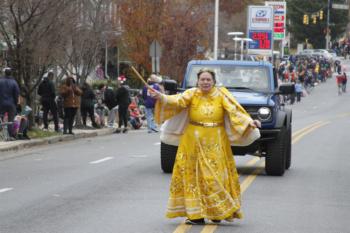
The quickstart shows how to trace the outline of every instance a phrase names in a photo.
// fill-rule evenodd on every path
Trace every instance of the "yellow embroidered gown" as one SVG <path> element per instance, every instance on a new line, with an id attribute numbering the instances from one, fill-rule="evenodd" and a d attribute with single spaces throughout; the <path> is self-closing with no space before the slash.
<path id="1" fill-rule="evenodd" d="M 218 220 L 238 218 L 243 218 L 240 209 L 240 188 L 237 171 L 232 153 L 230 143 L 224 125 L 224 114 L 226 112 L 230 119 L 232 132 L 243 137 L 250 128 L 249 124 L 252 120 L 244 110 L 232 97 L 228 98 L 222 91 L 215 87 L 207 94 L 203 94 L 199 89 L 195 88 L 190 89 L 179 95 L 167 96 L 163 96 L 160 102 L 161 105 L 175 109 L 181 109 L 188 108 L 189 118 L 190 122 L 186 127 L 181 137 L 176 157 L 171 183 L 166 216 L 170 218 L 179 217 L 187 217 L 191 219 L 195 219 L 204 218 L 214 220 Z M 216 123 L 210 127 L 201 125 L 203 123 Z M 163 113 L 158 111 L 158 116 Z M 226 94 L 230 95 L 226 89 Z"/>

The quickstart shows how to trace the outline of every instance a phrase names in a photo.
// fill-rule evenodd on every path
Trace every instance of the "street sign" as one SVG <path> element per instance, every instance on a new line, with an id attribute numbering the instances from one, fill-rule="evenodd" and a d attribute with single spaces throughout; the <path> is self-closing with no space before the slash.
<path id="1" fill-rule="evenodd" d="M 248 54 L 268 55 L 272 56 L 273 50 L 273 28 L 274 24 L 273 9 L 271 6 L 261 6 L 255 5 L 257 6 L 248 6 L 248 25 L 247 34 L 249 38 L 254 41 L 248 43 Z"/>
<path id="2" fill-rule="evenodd" d="M 158 41 L 154 40 L 151 44 L 149 49 L 150 51 L 149 55 L 151 56 L 149 57 L 161 57 L 161 49 L 160 45 Z"/>
<path id="3" fill-rule="evenodd" d="M 152 72 L 155 73 L 159 73 L 160 71 L 160 65 L 161 49 L 160 45 L 158 41 L 154 40 L 151 44 L 149 49 L 150 51 L 149 55 L 151 56 L 152 60 Z"/>
<path id="4" fill-rule="evenodd" d="M 273 32 L 274 40 L 282 40 L 285 38 L 286 18 L 286 2 L 271 2 L 269 1 L 264 3 L 266 4 L 264 5 L 273 7 L 273 11 L 274 23 L 273 29 L 274 33 Z"/>
<path id="5" fill-rule="evenodd" d="M 333 9 L 337 9 L 348 10 L 349 9 L 349 5 L 341 4 L 337 4 L 333 3 L 332 6 Z"/>
<path id="6" fill-rule="evenodd" d="M 271 29 L 273 25 L 272 10 L 272 8 L 268 6 L 249 6 L 248 15 L 248 28 L 251 29 Z"/>

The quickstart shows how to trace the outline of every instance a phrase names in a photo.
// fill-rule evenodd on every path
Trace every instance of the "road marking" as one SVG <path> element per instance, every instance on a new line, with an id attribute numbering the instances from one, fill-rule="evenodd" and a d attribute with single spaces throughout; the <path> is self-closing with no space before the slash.
<path id="1" fill-rule="evenodd" d="M 342 118 L 350 116 L 350 113 L 342 113 L 344 114 L 340 114 L 336 115 L 336 118 Z"/>
<path id="2" fill-rule="evenodd" d="M 259 167 L 253 171 L 251 175 L 250 175 L 244 179 L 240 186 L 241 188 L 241 193 L 243 194 L 251 184 L 257 176 L 257 175 L 261 173 L 264 168 L 260 167 Z"/>
<path id="3" fill-rule="evenodd" d="M 100 163 L 113 159 L 113 157 L 106 157 L 104 158 L 99 160 L 88 162 L 91 164 L 96 164 Z"/>
<path id="4" fill-rule="evenodd" d="M 317 121 L 319 122 L 316 122 L 299 130 L 294 133 L 293 132 L 293 137 L 295 137 L 300 134 L 309 129 L 310 128 L 314 127 L 315 126 L 324 123 L 321 121 Z"/>
<path id="5" fill-rule="evenodd" d="M 202 233 L 212 233 L 216 230 L 217 226 L 218 225 L 206 225 L 201 232 Z"/>
<path id="6" fill-rule="evenodd" d="M 131 155 L 128 157 L 137 158 L 146 158 L 149 156 L 147 155 Z"/>
<path id="7" fill-rule="evenodd" d="M 13 190 L 13 188 L 2 188 L 4 189 L 0 189 L 0 193 L 2 193 Z"/>
<path id="8" fill-rule="evenodd" d="M 302 131 L 298 134 L 297 135 L 293 135 L 292 142 L 292 144 L 295 144 L 297 142 L 303 137 L 307 134 L 308 134 L 313 131 L 321 127 L 330 123 L 331 122 L 322 122 L 322 123 L 315 125 L 311 126 L 313 127 L 308 127 Z"/>
<path id="9" fill-rule="evenodd" d="M 173 233 L 184 233 L 188 231 L 192 226 L 193 225 L 188 225 L 184 223 L 181 223 L 176 229 Z"/>
<path id="10" fill-rule="evenodd" d="M 156 142 L 158 143 L 154 143 L 153 145 L 157 146 L 161 144 L 160 142 Z"/>

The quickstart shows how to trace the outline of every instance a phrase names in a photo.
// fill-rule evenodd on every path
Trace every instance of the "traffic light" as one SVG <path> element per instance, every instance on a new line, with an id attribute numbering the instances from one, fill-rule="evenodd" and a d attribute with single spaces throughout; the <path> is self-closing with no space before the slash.
<path id="1" fill-rule="evenodd" d="M 324 13 L 322 9 L 319 13 L 319 19 L 322 20 L 323 20 L 323 13 Z"/>
<path id="2" fill-rule="evenodd" d="M 305 25 L 309 24 L 309 19 L 308 15 L 305 14 L 303 17 L 303 24 L 307 24 Z"/>

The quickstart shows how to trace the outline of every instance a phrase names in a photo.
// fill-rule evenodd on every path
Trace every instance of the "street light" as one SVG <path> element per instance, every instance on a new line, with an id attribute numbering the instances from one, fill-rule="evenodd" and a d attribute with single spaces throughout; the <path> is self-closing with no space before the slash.
<path id="1" fill-rule="evenodd" d="M 235 41 L 240 41 L 241 43 L 241 53 L 240 60 L 243 61 L 243 54 L 244 46 L 244 42 L 250 42 L 254 41 L 250 38 L 242 38 L 237 37 L 233 38 L 234 41 L 237 42 Z"/>
<path id="2" fill-rule="evenodd" d="M 245 33 L 241 32 L 228 32 L 227 35 L 232 36 L 234 36 L 234 38 L 239 38 L 236 36 L 241 36 Z M 234 60 L 236 60 L 237 50 L 237 40 L 233 40 L 235 41 L 234 46 Z"/>

